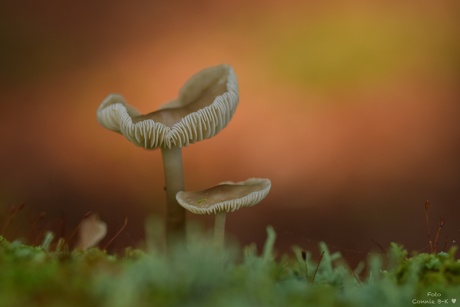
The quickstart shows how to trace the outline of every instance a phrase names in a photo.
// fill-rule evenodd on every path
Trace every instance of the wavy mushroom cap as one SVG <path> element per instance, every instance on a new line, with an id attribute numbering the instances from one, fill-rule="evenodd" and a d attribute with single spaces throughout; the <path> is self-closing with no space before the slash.
<path id="1" fill-rule="evenodd" d="M 271 187 L 271 182 L 269 179 L 257 178 L 252 178 L 239 182 L 224 182 L 205 190 L 199 191 L 181 191 L 176 194 L 176 198 L 180 205 L 186 209 L 196 214 L 215 214 L 219 212 L 232 212 L 244 207 L 249 207 L 257 204 L 267 196 Z"/>
<path id="2" fill-rule="evenodd" d="M 159 110 L 143 115 L 125 102 L 122 96 L 115 94 L 111 94 L 102 102 L 97 111 L 97 118 L 100 124 L 106 128 L 122 134 L 131 142 L 146 149 L 180 147 L 212 137 L 222 130 L 228 123 L 235 112 L 239 99 L 237 78 L 233 70 L 230 66 L 224 64 L 202 70 L 187 81 L 180 91 L 177 99 L 162 106 Z"/>

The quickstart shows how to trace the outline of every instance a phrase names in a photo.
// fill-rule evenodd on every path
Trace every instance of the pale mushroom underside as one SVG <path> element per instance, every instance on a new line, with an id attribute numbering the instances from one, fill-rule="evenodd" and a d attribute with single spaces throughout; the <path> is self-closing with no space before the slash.
<path id="1" fill-rule="evenodd" d="M 235 112 L 239 99 L 237 78 L 232 68 L 227 65 L 221 65 L 214 67 L 208 68 L 194 75 L 182 88 L 178 99 L 166 104 L 157 111 L 143 115 L 134 108 L 126 103 L 120 95 L 114 94 L 108 96 L 98 108 L 97 117 L 100 124 L 106 128 L 122 134 L 131 142 L 146 149 L 180 147 L 212 137 L 226 126 Z"/>

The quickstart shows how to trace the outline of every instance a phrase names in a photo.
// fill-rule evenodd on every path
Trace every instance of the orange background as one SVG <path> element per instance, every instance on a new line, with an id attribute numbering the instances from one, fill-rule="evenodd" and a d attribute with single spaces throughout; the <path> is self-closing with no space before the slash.
<path id="1" fill-rule="evenodd" d="M 267 199 L 255 207 L 228 216 L 227 230 L 243 243 L 264 241 L 266 225 L 273 225 L 278 233 L 278 250 L 288 250 L 293 243 L 315 251 L 317 241 L 325 241 L 351 259 L 377 247 L 373 240 L 385 246 L 392 241 L 398 241 L 413 249 L 422 249 L 428 244 L 423 202 L 430 198 L 430 215 L 433 234 L 439 217 L 446 219 L 441 241 L 459 239 L 460 164 L 459 83 L 459 6 L 457 1 L 382 1 L 369 4 L 365 1 L 334 1 L 323 5 L 321 1 L 234 1 L 230 3 L 203 0 L 199 1 L 140 1 L 127 4 L 123 1 L 73 2 L 47 1 L 47 5 L 30 1 L 0 4 L 1 48 L 0 95 L 2 106 L 0 117 L 0 204 L 6 213 L 10 205 L 24 203 L 30 208 L 29 217 L 46 210 L 49 225 L 64 215 L 69 233 L 87 211 L 95 211 L 108 223 L 109 235 L 114 234 L 128 216 L 128 226 L 117 242 L 118 247 L 143 241 L 145 215 L 164 213 L 163 176 L 160 152 L 137 148 L 121 136 L 104 129 L 97 123 L 95 112 L 101 101 L 110 93 L 119 93 L 142 112 L 149 112 L 175 97 L 180 87 L 189 77 L 203 68 L 222 63 L 232 64 L 237 74 L 240 87 L 240 104 L 230 124 L 213 139 L 190 145 L 183 153 L 187 189 L 200 189 L 228 180 L 238 181 L 251 177 L 266 177 L 272 179 L 272 190 Z M 213 218 L 189 216 L 211 226 Z"/>

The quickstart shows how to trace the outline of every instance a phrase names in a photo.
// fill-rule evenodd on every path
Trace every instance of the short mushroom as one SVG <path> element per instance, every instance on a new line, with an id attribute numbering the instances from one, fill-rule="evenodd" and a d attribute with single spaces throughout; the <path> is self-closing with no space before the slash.
<path id="1" fill-rule="evenodd" d="M 79 226 L 79 239 L 76 245 L 77 248 L 84 250 L 97 245 L 105 236 L 107 232 L 107 227 L 106 223 L 100 220 L 97 214 L 92 213 L 82 221 Z"/>
<path id="2" fill-rule="evenodd" d="M 102 103 L 97 111 L 97 117 L 100 124 L 106 128 L 122 134 L 131 142 L 146 149 L 152 149 L 161 148 L 164 169 L 167 206 L 167 225 L 168 241 L 174 238 L 183 241 L 185 234 L 185 211 L 177 202 L 175 196 L 178 191 L 184 190 L 184 184 L 181 148 L 188 145 L 214 136 L 226 126 L 235 112 L 239 99 L 237 78 L 233 70 L 230 66 L 223 64 L 218 66 L 207 68 L 193 76 L 180 90 L 178 98 L 162 106 L 159 110 L 143 115 L 134 108 L 126 103 L 120 95 L 114 94 L 108 96 Z"/>
<path id="3" fill-rule="evenodd" d="M 251 178 L 244 181 L 238 182 L 223 182 L 210 188 L 200 191 L 184 191 L 178 192 L 176 196 L 177 200 L 181 206 L 195 214 L 215 214 L 214 237 L 214 241 L 217 246 L 223 246 L 224 237 L 226 213 L 235 211 L 243 207 L 249 207 L 257 204 L 267 196 L 271 187 L 271 182 L 269 179 L 257 178 Z"/>

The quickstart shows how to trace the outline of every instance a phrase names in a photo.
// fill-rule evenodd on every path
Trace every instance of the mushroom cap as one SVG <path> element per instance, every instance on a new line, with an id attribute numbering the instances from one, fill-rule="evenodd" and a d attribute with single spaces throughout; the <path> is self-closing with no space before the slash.
<path id="1" fill-rule="evenodd" d="M 257 204 L 267 196 L 271 187 L 271 182 L 269 179 L 257 178 L 252 178 L 239 182 L 223 182 L 206 190 L 198 191 L 181 191 L 176 194 L 176 198 L 179 204 L 186 209 L 196 214 L 215 214 L 219 212 L 232 212 L 244 207 L 249 207 Z"/>
<path id="2" fill-rule="evenodd" d="M 106 235 L 107 231 L 107 227 L 106 223 L 100 220 L 97 214 L 91 214 L 86 218 L 82 221 L 79 230 L 79 239 L 76 245 L 79 248 L 84 250 L 97 245 Z"/>
<path id="3" fill-rule="evenodd" d="M 117 94 L 111 94 L 102 102 L 97 111 L 97 119 L 102 126 L 123 135 L 130 141 L 136 145 L 147 149 L 181 147 L 212 137 L 222 130 L 228 123 L 235 112 L 239 99 L 237 78 L 232 68 L 228 65 L 224 64 L 218 66 L 206 68 L 190 78 L 180 90 L 178 98 L 162 106 L 159 110 L 143 115 L 124 101 L 123 97 Z"/>

